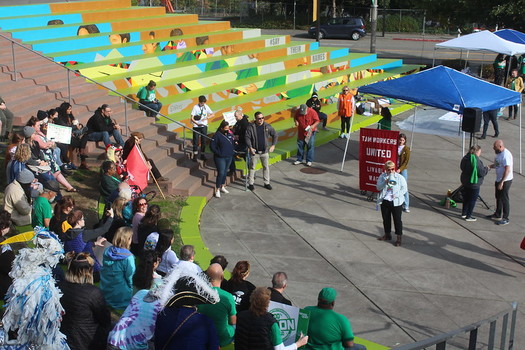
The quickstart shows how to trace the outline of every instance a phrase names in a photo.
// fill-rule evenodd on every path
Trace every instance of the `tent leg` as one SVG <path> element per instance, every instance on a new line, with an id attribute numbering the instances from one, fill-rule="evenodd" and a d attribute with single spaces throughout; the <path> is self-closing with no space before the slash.
<path id="1" fill-rule="evenodd" d="M 518 107 L 520 110 L 520 174 L 523 175 L 522 160 L 523 158 L 521 154 L 521 118 L 521 109 L 522 111 L 521 104 L 521 100 L 520 103 Z"/>
<path id="2" fill-rule="evenodd" d="M 413 142 L 415 130 L 416 121 L 417 109 L 417 105 L 415 106 L 414 117 L 412 126 L 411 137 L 410 146 L 410 150 L 413 150 Z"/>
<path id="3" fill-rule="evenodd" d="M 469 52 L 471 51 L 467 51 L 465 62 L 465 64 L 464 68 L 466 69 L 467 67 L 469 55 Z"/>
<path id="4" fill-rule="evenodd" d="M 436 48 L 434 47 L 433 55 L 432 64 L 432 68 L 435 67 L 435 60 Z"/>
<path id="5" fill-rule="evenodd" d="M 463 130 L 462 135 L 462 150 L 461 159 L 465 154 L 465 133 Z"/>
<path id="6" fill-rule="evenodd" d="M 346 156 L 350 139 L 352 132 L 353 121 L 355 117 L 355 113 L 351 118 L 349 134 L 346 140 L 346 143 L 343 157 L 340 171 L 343 172 L 345 160 L 346 160 Z"/>

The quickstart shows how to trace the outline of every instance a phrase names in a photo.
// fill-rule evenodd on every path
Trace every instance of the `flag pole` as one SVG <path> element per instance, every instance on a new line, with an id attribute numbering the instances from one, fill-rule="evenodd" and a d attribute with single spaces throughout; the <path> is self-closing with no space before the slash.
<path id="1" fill-rule="evenodd" d="M 146 161 L 146 158 L 142 151 L 142 149 L 136 145 L 134 146 L 137 146 L 137 150 L 139 151 L 142 158 L 147 163 L 149 173 L 152 177 L 157 187 L 163 198 L 163 199 L 167 199 L 166 198 L 155 177 L 151 170 L 150 166 L 149 161 Z"/>

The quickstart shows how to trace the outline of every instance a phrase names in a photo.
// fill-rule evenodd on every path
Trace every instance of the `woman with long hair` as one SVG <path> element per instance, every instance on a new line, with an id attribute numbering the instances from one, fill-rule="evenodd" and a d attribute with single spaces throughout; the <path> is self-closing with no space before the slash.
<path id="1" fill-rule="evenodd" d="M 249 276 L 251 269 L 251 264 L 247 261 L 238 261 L 233 269 L 232 274 L 230 280 L 225 281 L 221 284 L 221 288 L 229 292 L 233 295 L 236 305 L 237 312 L 247 310 L 250 306 L 250 297 L 253 291 L 256 287 L 250 282 L 246 280 Z"/>
<path id="2" fill-rule="evenodd" d="M 229 193 L 225 185 L 227 173 L 234 154 L 234 138 L 233 134 L 230 130 L 230 126 L 226 120 L 223 120 L 219 126 L 211 143 L 210 147 L 214 154 L 214 161 L 217 169 L 217 173 L 215 192 L 215 197 L 220 198 L 221 193 Z"/>
<path id="3" fill-rule="evenodd" d="M 74 116 L 72 110 L 72 105 L 64 101 L 56 110 L 58 112 L 58 116 L 54 120 L 54 124 L 70 127 L 72 128 L 72 133 L 71 142 L 69 145 L 65 144 L 57 144 L 62 151 L 62 161 L 74 170 L 76 167 L 73 163 L 75 149 L 85 149 L 87 142 L 87 138 L 83 134 L 84 126 L 78 122 L 78 121 Z M 84 164 L 85 158 L 82 160 Z"/>
<path id="4" fill-rule="evenodd" d="M 271 292 L 265 287 L 257 287 L 253 292 L 250 298 L 250 306 L 249 310 L 242 311 L 237 316 L 237 322 L 234 339 L 235 347 L 236 350 L 252 350 L 257 343 L 258 348 L 265 349 L 292 350 L 304 346 L 308 341 L 308 336 L 302 336 L 296 343 L 284 346 L 277 321 L 272 314 L 268 312 Z"/>
<path id="5" fill-rule="evenodd" d="M 94 271 L 97 282 L 101 265 L 94 255 L 93 244 L 101 247 L 106 240 L 103 236 L 107 231 L 111 225 L 113 218 L 113 211 L 109 209 L 107 213 L 108 217 L 103 226 L 93 229 L 86 229 L 85 218 L 83 212 L 80 210 L 72 210 L 67 217 L 67 223 L 72 227 L 64 233 L 64 248 L 65 252 L 86 252 L 91 254 L 95 259 Z"/>
<path id="6" fill-rule="evenodd" d="M 133 230 L 129 227 L 121 227 L 116 232 L 112 242 L 112 246 L 105 249 L 103 256 L 103 266 L 101 272 L 101 280 L 100 287 L 108 304 L 115 309 L 125 309 L 129 304 L 133 294 L 133 284 L 132 279 L 135 272 L 135 258 L 129 249 L 131 245 Z"/>
<path id="7" fill-rule="evenodd" d="M 112 224 L 108 230 L 104 235 L 104 236 L 108 242 L 112 242 L 115 234 L 117 230 L 121 227 L 129 226 L 124 217 L 123 211 L 129 201 L 125 198 L 121 197 L 117 197 L 113 202 L 111 207 L 113 211 L 114 215 Z"/>
<path id="8" fill-rule="evenodd" d="M 397 168 L 396 172 L 403 176 L 408 186 L 408 166 L 410 159 L 410 155 L 411 151 L 409 146 L 406 144 L 407 138 L 404 133 L 400 133 L 398 137 L 398 161 Z M 411 212 L 410 211 L 409 206 L 409 193 L 407 187 L 407 192 L 405 193 L 404 198 L 403 211 L 407 213 Z"/>
<path id="9" fill-rule="evenodd" d="M 145 241 L 148 235 L 152 232 L 157 231 L 157 226 L 158 222 L 161 217 L 161 210 L 159 206 L 154 204 L 154 205 L 149 206 L 144 216 L 141 220 L 137 229 L 138 243 L 138 253 L 141 253 L 144 246 Z"/>
<path id="10" fill-rule="evenodd" d="M 153 249 L 149 251 L 145 251 L 141 257 L 139 262 L 135 273 L 133 277 L 133 283 L 137 290 L 147 289 L 151 289 L 152 287 L 160 285 L 162 282 L 162 277 L 156 271 L 161 261 L 161 254 Z"/>
<path id="11" fill-rule="evenodd" d="M 138 197 L 133 200 L 132 205 L 132 209 L 133 215 L 131 227 L 132 227 L 133 236 L 131 250 L 136 254 L 141 251 L 142 247 L 139 246 L 138 232 L 138 228 L 140 223 L 142 219 L 145 215 L 148 210 L 148 202 L 146 198 L 142 197 Z"/>
<path id="12" fill-rule="evenodd" d="M 4 300 L 4 298 L 9 287 L 12 283 L 12 279 L 9 275 L 11 271 L 13 262 L 15 258 L 15 254 L 9 244 L 5 244 L 1 246 L 0 253 L 0 300 Z M 2 242 L 6 239 L 5 236 L 10 233 L 13 224 L 11 220 L 11 214 L 5 210 L 0 210 L 0 242 Z"/>
<path id="13" fill-rule="evenodd" d="M 106 340 L 111 327 L 111 320 L 110 313 L 102 293 L 99 288 L 93 285 L 94 280 L 93 273 L 94 260 L 89 253 L 82 252 L 77 254 L 72 251 L 65 255 L 68 263 L 68 269 L 65 275 L 65 280 L 59 283 L 59 287 L 63 294 L 60 301 L 65 312 L 62 319 L 60 331 L 67 336 L 67 342 L 72 350 L 94 350 L 105 349 Z"/>
<path id="14" fill-rule="evenodd" d="M 66 231 L 71 228 L 71 225 L 67 222 L 67 218 L 70 212 L 74 209 L 75 205 L 75 201 L 73 197 L 69 196 L 63 196 L 55 205 L 53 213 L 54 213 L 50 221 L 49 230 L 55 233 L 59 237 L 62 242 L 64 242 L 65 236 Z"/>
<path id="15" fill-rule="evenodd" d="M 16 151 L 17 147 L 21 144 L 25 142 L 25 138 L 21 134 L 17 133 L 13 133 L 10 143 L 7 147 L 5 153 L 5 168 L 7 169 L 9 163 L 12 159 Z"/>

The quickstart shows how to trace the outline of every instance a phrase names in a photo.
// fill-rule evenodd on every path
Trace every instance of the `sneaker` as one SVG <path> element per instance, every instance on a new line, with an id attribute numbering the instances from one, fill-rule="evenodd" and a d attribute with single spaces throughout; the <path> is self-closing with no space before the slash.
<path id="1" fill-rule="evenodd" d="M 501 221 L 502 219 L 502 217 L 500 217 L 495 214 L 492 214 L 485 217 L 488 219 L 493 219 L 491 220 Z"/>
<path id="2" fill-rule="evenodd" d="M 313 166 L 312 165 L 312 162 L 308 162 L 305 164 L 309 167 Z"/>
<path id="3" fill-rule="evenodd" d="M 215 193 L 215 197 L 218 198 L 222 197 L 221 196 L 220 190 L 217 190 Z"/>
<path id="4" fill-rule="evenodd" d="M 345 138 L 345 133 L 341 133 L 339 137 L 340 138 Z"/>
<path id="5" fill-rule="evenodd" d="M 254 191 L 255 188 L 253 184 L 250 184 L 250 186 L 249 184 L 247 188 L 251 191 Z"/>
<path id="6" fill-rule="evenodd" d="M 267 190 L 272 190 L 272 188 L 271 184 L 264 184 L 264 188 L 269 189 Z"/>
<path id="7" fill-rule="evenodd" d="M 223 187 L 219 190 L 223 193 L 227 194 L 230 192 L 224 187 Z"/>
<path id="8" fill-rule="evenodd" d="M 477 218 L 470 216 L 472 217 L 467 217 L 466 216 L 465 221 L 469 222 L 473 222 L 477 221 Z"/>
<path id="9" fill-rule="evenodd" d="M 462 219 L 466 219 L 467 216 L 463 214 L 461 216 Z"/>
<path id="10" fill-rule="evenodd" d="M 406 213 L 410 213 L 410 209 L 409 208 L 405 208 L 402 210 Z"/>
<path id="11" fill-rule="evenodd" d="M 302 161 L 297 160 L 293 162 L 293 165 L 298 165 L 302 163 Z"/>
<path id="12" fill-rule="evenodd" d="M 73 163 L 71 162 L 68 164 L 70 169 L 72 170 L 76 170 L 79 168 Z"/>
<path id="13" fill-rule="evenodd" d="M 497 225 L 505 225 L 509 224 L 509 220 L 507 219 L 503 219 L 501 220 L 496 222 Z"/>

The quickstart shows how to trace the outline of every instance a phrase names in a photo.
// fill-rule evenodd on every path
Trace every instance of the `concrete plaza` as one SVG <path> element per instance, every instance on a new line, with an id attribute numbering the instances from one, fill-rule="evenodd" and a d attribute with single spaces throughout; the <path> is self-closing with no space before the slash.
<path id="1" fill-rule="evenodd" d="M 211 200 L 204 209 L 201 221 L 201 234 L 212 253 L 226 255 L 230 271 L 238 260 L 249 260 L 253 267 L 248 280 L 259 286 L 269 286 L 273 272 L 286 271 L 290 280 L 286 294 L 296 306 L 315 305 L 319 290 L 326 285 L 337 289 L 336 310 L 350 317 L 356 335 L 390 347 L 437 335 L 486 318 L 508 308 L 512 301 L 525 302 L 525 251 L 520 250 L 519 245 L 525 234 L 525 216 L 521 204 L 525 199 L 525 183 L 519 171 L 519 127 L 517 122 L 500 120 L 501 137 L 514 156 L 514 179 L 511 190 L 511 209 L 510 224 L 501 227 L 483 216 L 493 213 L 495 172 L 489 172 L 480 193 L 492 209 L 486 209 L 479 201 L 475 211 L 477 222 L 466 222 L 460 218 L 461 207 L 446 209 L 438 204 L 449 190 L 459 186 L 459 163 L 462 156 L 461 138 L 415 134 L 409 169 L 409 187 L 411 195 L 411 213 L 403 214 L 404 230 L 403 247 L 376 240 L 382 233 L 382 221 L 375 205 L 359 192 L 357 132 L 352 135 L 344 172 L 340 172 L 345 140 L 338 139 L 316 149 L 314 169 L 292 165 L 293 158 L 271 166 L 272 192 L 263 188 L 261 174 L 257 177 L 255 192 L 245 192 L 242 180 L 230 185 L 230 194 Z M 514 349 L 525 347 L 524 308 L 519 313 Z M 483 152 L 481 157 L 486 166 L 493 162 L 492 137 L 478 141 Z M 481 331 L 479 349 L 486 348 L 487 335 Z M 461 339 L 451 342 L 459 349 L 466 348 Z M 407 118 L 407 113 L 394 119 Z"/>

